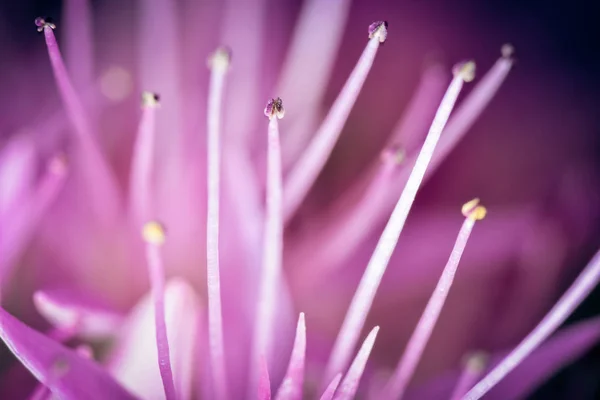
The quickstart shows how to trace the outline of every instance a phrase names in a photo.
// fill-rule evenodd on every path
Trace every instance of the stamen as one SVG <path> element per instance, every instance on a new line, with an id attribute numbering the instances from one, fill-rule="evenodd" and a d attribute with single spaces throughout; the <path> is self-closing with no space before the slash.
<path id="1" fill-rule="evenodd" d="M 387 35 L 387 24 L 379 23 L 378 29 L 369 33 L 370 39 L 360 58 L 325 119 L 311 141 L 308 147 L 290 172 L 285 188 L 285 220 L 289 220 L 302 202 L 322 169 L 331 153 L 370 70 L 380 45 L 385 39 Z"/>
<path id="2" fill-rule="evenodd" d="M 220 144 L 223 90 L 230 59 L 230 52 L 224 48 L 220 48 L 209 58 L 209 66 L 211 73 L 208 104 L 207 127 L 208 134 L 207 163 L 207 191 L 208 195 L 207 210 L 207 280 L 209 331 L 209 351 L 211 363 L 211 370 L 216 399 L 228 399 L 228 395 L 223 337 L 219 255 L 219 216 L 220 194 L 220 159 L 221 153 Z"/>
<path id="3" fill-rule="evenodd" d="M 489 358 L 488 353 L 478 352 L 469 356 L 466 362 L 462 373 L 456 385 L 450 400 L 460 400 L 480 377 L 487 367 Z"/>
<path id="4" fill-rule="evenodd" d="M 300 313 L 297 326 L 296 335 L 292 352 L 286 375 L 276 395 L 276 400 L 302 400 L 304 374 L 304 369 L 306 346 L 306 330 L 304 313 Z"/>
<path id="5" fill-rule="evenodd" d="M 336 340 L 324 379 L 328 379 L 337 371 L 342 370 L 346 366 L 353 348 L 356 344 L 357 337 L 361 330 L 372 303 L 374 297 L 395 247 L 413 202 L 437 143 L 463 85 L 465 75 L 473 66 L 463 66 L 451 82 L 437 111 L 425 141 L 402 193 L 383 232 L 364 273 L 347 313 L 343 324 Z"/>
<path id="6" fill-rule="evenodd" d="M 67 71 L 53 31 L 55 25 L 40 17 L 34 20 L 39 32 L 44 32 L 48 53 L 57 85 L 68 115 L 74 128 L 81 146 L 86 174 L 90 183 L 92 204 L 100 221 L 113 221 L 119 210 L 119 198 L 117 186 L 108 165 L 102 155 L 95 138 L 94 132 L 82 103 L 74 88 Z"/>
<path id="7" fill-rule="evenodd" d="M 506 78 L 514 62 L 512 58 L 514 50 L 512 46 L 505 44 L 502 48 L 502 55 L 488 72 L 483 77 L 459 106 L 448 123 L 431 164 L 430 173 L 432 173 L 459 141 L 466 134 L 483 111 L 491 101 Z"/>
<path id="8" fill-rule="evenodd" d="M 556 330 L 600 282 L 600 251 L 599 251 L 569 288 L 535 328 L 498 364 L 464 396 L 462 400 L 477 400 L 483 396 L 516 367 Z"/>
<path id="9" fill-rule="evenodd" d="M 150 215 L 153 211 L 151 202 L 152 198 L 151 185 L 153 159 L 155 135 L 155 130 L 156 110 L 159 106 L 159 95 L 149 92 L 142 92 L 142 115 L 139 123 L 137 137 L 134 148 L 131 171 L 130 182 L 131 189 L 130 198 L 130 211 L 134 218 L 136 224 L 148 219 Z"/>
<path id="10" fill-rule="evenodd" d="M 338 373 L 332 380 L 327 387 L 321 397 L 320 400 L 332 400 L 335 393 L 340 382 L 342 377 L 342 373 Z"/>
<path id="11" fill-rule="evenodd" d="M 264 113 L 269 117 L 268 133 L 266 205 L 265 226 L 263 248 L 263 259 L 257 315 L 255 324 L 253 356 L 254 361 L 263 356 L 268 361 L 271 355 L 273 327 L 275 310 L 278 303 L 277 296 L 277 290 L 281 272 L 283 245 L 282 183 L 281 158 L 278 121 L 283 110 L 281 99 L 277 98 L 269 101 Z"/>
<path id="12" fill-rule="evenodd" d="M 164 244 L 166 236 L 165 229 L 159 222 L 151 221 L 144 225 L 142 231 L 142 236 L 146 244 L 146 255 L 151 287 L 154 301 L 154 307 L 156 334 L 156 340 L 160 373 L 163 384 L 166 400 L 176 400 L 177 397 L 174 384 L 170 356 L 169 346 L 166 326 L 165 315 L 164 289 L 165 283 L 164 268 L 160 248 Z"/>
<path id="13" fill-rule="evenodd" d="M 454 247 L 437 285 L 409 341 L 405 352 L 392 375 L 386 389 L 387 398 L 394 399 L 401 399 L 409 382 L 412 377 L 441 312 L 451 287 L 461 258 L 476 220 L 483 218 L 485 214 L 485 207 L 477 205 L 480 200 L 476 199 L 467 203 L 463 207 L 463 212 L 465 219 L 457 238 Z"/>
<path id="14" fill-rule="evenodd" d="M 286 98 L 286 103 L 292 111 L 290 117 L 294 122 L 289 133 L 282 141 L 282 153 L 284 171 L 295 161 L 306 145 L 317 121 L 320 105 L 331 75 L 343 34 L 350 8 L 350 0 L 325 1 L 317 0 L 309 0 L 303 3 L 301 11 L 285 61 L 281 71 L 277 92 Z"/>
<path id="15" fill-rule="evenodd" d="M 338 390 L 336 391 L 334 399 L 337 400 L 350 400 L 354 398 L 360 382 L 361 377 L 375 341 L 379 328 L 377 325 L 369 334 L 363 343 L 359 351 L 351 365 Z"/>

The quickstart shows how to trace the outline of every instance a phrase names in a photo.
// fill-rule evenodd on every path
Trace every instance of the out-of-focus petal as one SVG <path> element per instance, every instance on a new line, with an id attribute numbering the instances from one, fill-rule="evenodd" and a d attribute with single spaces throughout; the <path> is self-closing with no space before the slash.
<path id="1" fill-rule="evenodd" d="M 10 207 L 23 197 L 33 184 L 35 172 L 34 147 L 29 139 L 22 137 L 17 137 L 9 143 L 0 155 L 0 219 L 9 211 Z"/>
<path id="2" fill-rule="evenodd" d="M 600 317 L 576 324 L 562 330 L 543 344 L 527 358 L 512 372 L 486 395 L 486 399 L 507 400 L 524 398 L 559 370 L 583 355 L 586 351 L 600 341 Z M 408 392 L 406 399 L 411 400 L 430 398 L 445 398 L 450 395 L 460 376 L 460 371 L 454 371 L 445 374 L 419 387 Z M 503 351 L 494 354 L 491 358 L 490 368 L 492 367 L 504 358 L 507 352 Z"/>
<path id="3" fill-rule="evenodd" d="M 127 388 L 140 397 L 146 400 L 160 400 L 165 398 L 159 369 L 155 335 L 154 308 L 151 295 L 149 294 L 141 299 L 128 318 L 116 347 L 109 357 L 108 367 L 112 375 Z M 180 279 L 172 279 L 167 284 L 165 291 L 165 314 L 175 386 L 180 399 L 188 399 L 192 398 L 191 389 L 194 357 L 196 353 L 194 349 L 198 340 L 198 325 L 200 309 L 200 302 L 191 286 L 186 282 Z"/>
<path id="4" fill-rule="evenodd" d="M 260 373 L 258 389 L 258 400 L 271 400 L 270 380 L 267 366 L 266 361 L 263 357 L 260 363 L 260 369 L 261 367 Z"/>
<path id="5" fill-rule="evenodd" d="M 49 387 L 53 394 L 64 400 L 86 399 L 93 400 L 113 399 L 118 400 L 132 400 L 136 398 L 130 394 L 115 381 L 99 366 L 95 362 L 83 358 L 74 351 L 67 348 L 38 332 L 30 328 L 0 308 L 0 336 L 11 351 L 36 378 Z"/>
<path id="6" fill-rule="evenodd" d="M 62 288 L 60 289 L 42 290 L 35 292 L 33 297 L 34 303 L 39 313 L 43 315 L 48 321 L 58 328 L 68 329 L 75 328 L 77 334 L 88 338 L 92 338 L 106 336 L 114 334 L 124 319 L 122 315 L 110 308 L 99 299 L 92 297 L 89 293 L 85 293 L 71 289 Z"/>

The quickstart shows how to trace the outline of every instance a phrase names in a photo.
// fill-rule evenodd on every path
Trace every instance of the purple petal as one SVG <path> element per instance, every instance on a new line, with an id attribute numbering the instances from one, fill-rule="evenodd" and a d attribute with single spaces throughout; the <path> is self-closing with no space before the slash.
<path id="1" fill-rule="evenodd" d="M 600 341 L 600 317 L 582 322 L 562 330 L 549 339 L 520 364 L 517 368 L 486 395 L 486 399 L 499 399 L 506 400 L 523 398 L 530 393 L 559 370 L 579 357 L 593 346 Z M 460 376 L 460 371 L 451 371 L 411 391 L 407 395 L 406 400 L 416 400 L 430 398 L 446 398 L 450 395 Z M 492 357 L 491 368 L 503 359 L 507 351 L 496 352 Z"/>
<path id="2" fill-rule="evenodd" d="M 113 376 L 127 388 L 136 395 L 147 400 L 164 399 L 165 397 L 159 369 L 155 332 L 154 309 L 152 297 L 148 294 L 141 300 L 131 313 L 124 325 L 123 329 L 115 349 L 108 359 L 108 368 Z M 179 400 L 191 399 L 193 365 L 195 353 L 194 347 L 198 339 L 197 333 L 200 309 L 200 303 L 193 289 L 186 281 L 179 279 L 171 279 L 167 284 L 165 290 L 165 320 L 170 347 L 171 363 L 175 387 Z"/>
<path id="3" fill-rule="evenodd" d="M 34 293 L 34 303 L 38 311 L 42 315 L 57 328 L 76 328 L 77 334 L 91 338 L 113 335 L 123 321 L 123 316 L 111 309 L 99 299 L 94 298 L 87 293 L 79 292 L 65 288 L 59 289 L 41 290 Z"/>
<path id="4" fill-rule="evenodd" d="M 553 375 L 559 370 L 579 358 L 591 347 L 600 341 L 600 318 L 595 318 L 562 330 L 540 347 L 536 352 L 526 359 L 509 375 L 490 391 L 486 398 L 492 400 L 507 400 L 524 398 Z M 494 357 L 494 361 L 498 362 L 504 358 L 504 353 L 501 357 Z"/>
<path id="5" fill-rule="evenodd" d="M 62 399 L 69 400 L 83 399 L 96 400 L 110 399 L 119 400 L 132 400 L 136 398 L 130 394 L 116 382 L 99 366 L 93 361 L 84 359 L 75 352 L 50 339 L 42 334 L 30 328 L 0 308 L 0 336 L 10 350 L 36 378 L 50 389 L 52 393 Z"/>

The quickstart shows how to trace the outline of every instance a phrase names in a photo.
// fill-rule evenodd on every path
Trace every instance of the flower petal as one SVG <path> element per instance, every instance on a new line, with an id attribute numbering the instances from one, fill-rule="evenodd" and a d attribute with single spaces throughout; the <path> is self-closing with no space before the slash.
<path id="1" fill-rule="evenodd" d="M 76 328 L 76 333 L 82 336 L 90 338 L 108 336 L 114 334 L 124 319 L 122 315 L 111 309 L 100 300 L 91 296 L 87 293 L 79 292 L 66 288 L 43 290 L 35 292 L 33 298 L 37 311 L 42 315 L 57 328 Z"/>
<path id="2" fill-rule="evenodd" d="M 501 399 L 505 400 L 525 398 L 529 394 L 537 387 L 563 367 L 572 362 L 600 341 L 600 316 L 563 329 L 544 343 L 527 358 L 509 375 L 486 395 L 486 399 Z M 450 395 L 460 376 L 460 371 L 456 370 L 445 374 L 419 387 L 408 392 L 406 400 L 414 400 L 432 398 L 446 398 Z M 491 358 L 490 368 L 492 367 L 504 358 L 508 351 L 501 351 L 494 354 Z"/>
<path id="3" fill-rule="evenodd" d="M 92 400 L 97 399 L 132 400 L 136 398 L 130 394 L 115 381 L 97 364 L 80 356 L 74 351 L 67 348 L 27 326 L 8 313 L 0 307 L 0 336 L 11 351 L 37 379 L 49 387 L 53 394 L 64 400 L 88 399 Z"/>
<path id="4" fill-rule="evenodd" d="M 165 397 L 158 365 L 158 358 L 155 337 L 154 308 L 151 295 L 147 294 L 140 301 L 128 318 L 116 347 L 109 357 L 108 367 L 112 375 L 126 387 L 138 396 L 147 400 L 164 399 Z M 200 303 L 193 289 L 186 281 L 179 279 L 172 279 L 167 284 L 165 290 L 165 316 L 170 348 L 171 360 L 176 390 L 180 399 L 187 399 L 191 398 L 193 363 L 195 353 L 194 349 L 198 338 L 198 326 L 200 310 Z"/>

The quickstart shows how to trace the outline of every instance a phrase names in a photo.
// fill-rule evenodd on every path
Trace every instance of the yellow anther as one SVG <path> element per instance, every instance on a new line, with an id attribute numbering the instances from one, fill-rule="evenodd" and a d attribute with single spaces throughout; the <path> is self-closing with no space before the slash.
<path id="1" fill-rule="evenodd" d="M 166 234 L 164 226 L 160 223 L 156 221 L 150 221 L 143 226 L 142 233 L 143 238 L 147 243 L 157 245 L 161 245 L 165 242 Z"/>

